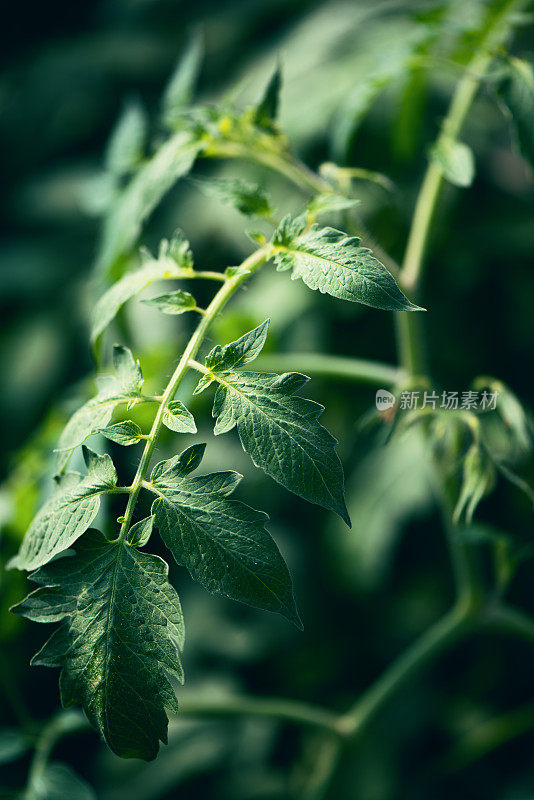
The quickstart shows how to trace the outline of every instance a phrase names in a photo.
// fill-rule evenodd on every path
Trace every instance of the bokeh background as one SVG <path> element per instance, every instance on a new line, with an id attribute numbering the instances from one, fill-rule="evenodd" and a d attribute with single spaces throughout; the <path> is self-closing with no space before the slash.
<path id="1" fill-rule="evenodd" d="M 2 561 L 12 555 L 47 488 L 53 446 L 68 414 L 88 395 L 94 364 L 88 342 L 88 321 L 96 290 L 92 275 L 107 187 L 103 167 L 106 142 L 126 102 L 140 101 L 153 119 L 158 115 L 162 90 L 189 38 L 201 28 L 207 51 L 198 86 L 200 100 L 217 100 L 239 85 L 240 104 L 258 98 L 279 58 L 283 66 L 280 123 L 297 154 L 314 168 L 327 159 L 388 174 L 396 189 L 360 182 L 353 188 L 372 234 L 400 260 L 429 147 L 488 3 L 475 0 L 428 2 L 261 0 L 186 3 L 175 0 L 97 0 L 89 3 L 11 4 L 4 11 L 2 54 L 6 63 L 0 80 L 2 184 L 0 262 L 0 372 Z M 207 595 L 176 567 L 171 574 L 183 600 L 188 632 L 185 693 L 234 691 L 297 698 L 343 710 L 404 647 L 447 608 L 453 591 L 442 529 L 429 482 L 425 450 L 417 433 L 383 447 L 381 432 L 360 422 L 374 405 L 374 388 L 314 379 L 309 394 L 326 406 L 325 424 L 339 438 L 353 530 L 278 488 L 248 463 L 232 433 L 224 442 L 209 440 L 206 468 L 236 468 L 247 476 L 239 497 L 270 512 L 272 532 L 290 564 L 305 630 L 301 634 L 277 618 Z M 463 138 L 476 152 L 477 178 L 467 192 L 446 186 L 432 234 L 424 290 L 424 335 L 433 377 L 442 388 L 464 391 L 476 375 L 494 375 L 508 383 L 527 407 L 532 404 L 532 331 L 534 295 L 533 182 L 489 81 L 480 94 Z M 415 680 L 389 705 L 342 764 L 330 797 L 364 800 L 450 800 L 533 800 L 534 710 L 532 688 L 534 653 L 528 644 L 482 635 L 455 649 Z M 89 731 L 61 742 L 54 755 L 77 772 L 100 800 L 188 798 L 227 800 L 282 800 L 314 754 L 313 736 L 268 720 L 208 721 L 172 720 L 170 742 L 155 763 L 120 762 Z M 212 340 L 230 340 L 272 315 L 271 351 L 302 350 L 395 362 L 393 315 L 322 297 L 270 270 L 240 296 L 217 326 Z M 25 594 L 26 578 L 10 571 L 0 578 L 0 719 L 3 726 L 29 729 L 55 712 L 59 703 L 56 671 L 27 666 L 46 635 L 43 628 L 11 616 L 6 609 Z M 152 248 L 179 225 L 193 244 L 197 264 L 217 269 L 239 262 L 249 251 L 245 220 L 183 180 L 170 192 L 148 224 L 142 241 Z M 155 320 L 153 311 L 133 302 L 111 336 L 132 346 L 155 385 L 163 383 L 189 332 L 187 320 Z M 530 503 L 514 488 L 501 482 L 477 514 L 477 529 L 527 535 L 533 524 Z M 195 175 L 237 175 L 261 180 L 281 210 L 298 209 L 304 198 L 286 182 L 252 165 L 200 163 Z M 511 587 L 511 599 L 534 612 L 533 562 L 524 562 Z M 377 96 L 363 122 L 346 131 L 347 108 L 368 85 Z M 24 785 L 28 754 L 0 767 L 5 796 Z M 515 36 L 513 51 L 524 55 L 534 44 L 528 25 Z M 206 421 L 199 434 L 209 437 L 209 402 L 200 398 L 194 411 Z M 126 473 L 134 467 L 134 453 L 113 451 Z M 524 477 L 534 477 L 531 463 L 522 464 Z M 171 455 L 171 433 L 162 446 Z"/>

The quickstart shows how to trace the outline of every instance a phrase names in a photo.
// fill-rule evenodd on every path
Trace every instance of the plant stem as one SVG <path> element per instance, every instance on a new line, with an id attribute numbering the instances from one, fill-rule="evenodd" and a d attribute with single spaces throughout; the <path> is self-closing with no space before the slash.
<path id="1" fill-rule="evenodd" d="M 224 283 L 214 297 L 201 318 L 183 353 L 181 358 L 164 392 L 134 478 L 130 488 L 130 494 L 119 535 L 119 540 L 124 541 L 130 526 L 138 496 L 156 446 L 164 415 L 169 403 L 173 398 L 178 388 L 190 366 L 189 362 L 197 353 L 212 322 L 228 301 L 241 285 L 257 270 L 267 261 L 270 255 L 270 245 L 256 251 L 243 262 L 236 273 L 230 278 L 225 278 Z"/>
<path id="2" fill-rule="evenodd" d="M 281 698 L 259 698 L 231 695 L 226 697 L 214 698 L 198 696 L 188 698 L 186 694 L 180 700 L 179 716 L 202 717 L 207 716 L 216 717 L 253 716 L 274 718 L 283 721 L 314 728 L 318 728 L 340 737 L 343 733 L 339 728 L 337 715 L 331 711 L 308 704 Z"/>
<path id="3" fill-rule="evenodd" d="M 75 732 L 87 729 L 89 726 L 86 718 L 80 711 L 69 709 L 60 712 L 46 724 L 37 740 L 33 759 L 29 769 L 27 787 L 23 797 L 28 798 L 34 798 L 37 790 L 40 794 L 41 789 L 39 785 L 44 773 L 51 753 L 58 740 L 65 736 Z"/>
<path id="4" fill-rule="evenodd" d="M 272 371 L 276 372 L 297 370 L 315 376 L 379 386 L 394 386 L 402 382 L 405 374 L 402 369 L 375 361 L 366 360 L 308 352 L 290 352 L 260 355 L 256 362 L 256 366 L 261 371 Z"/>
<path id="5" fill-rule="evenodd" d="M 446 116 L 443 121 L 436 143 L 437 147 L 458 136 L 484 76 L 496 50 L 510 32 L 512 16 L 526 4 L 525 0 L 505 0 L 500 10 L 490 22 L 480 45 L 467 67 L 455 90 Z M 417 198 L 405 254 L 399 277 L 399 283 L 403 289 L 417 297 L 430 230 L 443 180 L 443 166 L 432 159 L 428 166 Z M 416 329 L 419 323 L 412 314 L 396 313 L 396 321 L 399 355 L 402 364 L 410 374 L 415 375 L 422 373 L 423 357 Z"/>
<path id="6" fill-rule="evenodd" d="M 472 627 L 472 620 L 463 607 L 456 606 L 426 631 L 403 653 L 357 701 L 338 723 L 354 736 L 359 735 L 366 726 L 397 691 L 408 682 L 417 671 L 430 662 L 447 647 L 457 643 Z"/>
<path id="7" fill-rule="evenodd" d="M 450 104 L 448 112 L 442 123 L 439 135 L 436 143 L 438 147 L 450 140 L 455 140 L 459 134 L 484 76 L 497 50 L 511 30 L 510 17 L 526 4 L 524 0 L 506 0 L 490 24 L 476 53 L 468 64 L 462 77 L 458 83 Z M 410 292 L 416 290 L 423 265 L 423 257 L 443 178 L 443 166 L 432 159 L 427 168 L 417 200 L 400 277 L 403 287 Z"/>
<path id="8" fill-rule="evenodd" d="M 502 632 L 518 636 L 534 645 L 534 620 L 532 617 L 520 610 L 506 605 L 497 605 L 496 607 L 489 609 L 484 619 L 487 625 Z"/>

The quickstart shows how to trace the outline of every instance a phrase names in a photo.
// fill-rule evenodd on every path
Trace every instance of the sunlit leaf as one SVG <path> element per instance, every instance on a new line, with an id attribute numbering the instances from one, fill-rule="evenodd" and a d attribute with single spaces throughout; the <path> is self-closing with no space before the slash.
<path id="1" fill-rule="evenodd" d="M 65 707 L 81 702 L 90 721 L 117 755 L 151 760 L 156 757 L 160 741 L 167 742 L 167 716 L 164 709 L 177 711 L 177 703 L 169 675 L 183 681 L 180 653 L 184 642 L 184 624 L 178 595 L 168 581 L 168 566 L 160 558 L 139 551 L 124 542 L 109 542 L 98 531 L 90 530 L 76 545 L 76 555 L 56 561 L 31 576 L 41 586 L 13 610 L 37 622 L 62 622 L 60 626 L 33 659 L 32 664 L 62 668 L 60 683 L 62 702 Z"/>

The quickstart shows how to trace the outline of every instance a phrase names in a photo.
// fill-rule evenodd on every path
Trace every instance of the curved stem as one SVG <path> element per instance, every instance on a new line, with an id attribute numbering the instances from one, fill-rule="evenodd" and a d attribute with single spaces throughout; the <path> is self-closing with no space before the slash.
<path id="1" fill-rule="evenodd" d="M 258 269 L 267 261 L 270 255 L 270 245 L 258 250 L 246 259 L 232 278 L 226 278 L 224 283 L 212 300 L 201 319 L 188 343 L 176 368 L 164 392 L 135 475 L 130 488 L 130 495 L 119 534 L 119 540 L 124 541 L 130 526 L 138 496 L 152 457 L 163 421 L 163 417 L 169 403 L 172 399 L 190 366 L 189 362 L 197 353 L 212 322 L 228 301 L 241 285 Z"/>
<path id="2" fill-rule="evenodd" d="M 340 737 L 343 733 L 338 726 L 338 716 L 331 711 L 305 703 L 290 700 L 282 698 L 261 698 L 231 695 L 226 697 L 214 698 L 198 696 L 188 698 L 186 694 L 180 700 L 179 716 L 195 717 L 200 716 L 220 717 L 253 716 L 275 718 L 282 721 L 323 730 Z"/>
<path id="3" fill-rule="evenodd" d="M 61 711 L 46 724 L 37 740 L 34 756 L 29 769 L 27 787 L 23 797 L 28 798 L 33 798 L 37 787 L 45 771 L 52 750 L 61 738 L 72 733 L 89 728 L 87 718 L 79 711 L 73 710 Z"/>
<path id="4" fill-rule="evenodd" d="M 261 371 L 272 371 L 276 372 L 297 370 L 315 376 L 338 380 L 361 383 L 377 386 L 394 386 L 402 382 L 404 375 L 403 369 L 378 362 L 309 352 L 290 352 L 260 355 L 256 361 L 257 368 Z"/>
<path id="5" fill-rule="evenodd" d="M 485 616 L 484 620 L 487 625 L 499 631 L 517 636 L 534 645 L 534 619 L 529 615 L 522 611 L 511 606 L 503 605 L 497 605 L 496 607 L 489 609 Z"/>
<path id="6" fill-rule="evenodd" d="M 458 642 L 472 627 L 472 620 L 463 607 L 456 606 L 420 636 L 381 676 L 359 699 L 345 715 L 340 719 L 339 724 L 353 736 L 359 735 L 363 729 L 374 717 L 394 694 L 411 679 L 414 674 L 431 661 L 447 647 Z"/>

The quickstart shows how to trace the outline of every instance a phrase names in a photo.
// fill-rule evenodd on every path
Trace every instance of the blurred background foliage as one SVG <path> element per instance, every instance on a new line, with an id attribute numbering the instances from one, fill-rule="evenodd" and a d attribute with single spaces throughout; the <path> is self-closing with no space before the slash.
<path id="1" fill-rule="evenodd" d="M 0 496 L 3 561 L 15 551 L 35 510 L 47 491 L 53 448 L 65 419 L 91 391 L 92 356 L 88 343 L 88 319 L 99 287 L 91 277 L 101 230 L 100 214 L 112 191 L 103 156 L 110 133 L 127 102 L 141 103 L 153 120 L 160 111 L 161 94 L 176 61 L 200 25 L 207 51 L 199 82 L 199 100 L 212 101 L 235 91 L 239 105 L 258 99 L 278 59 L 283 63 L 280 125 L 298 155 L 315 168 L 324 161 L 381 171 L 391 179 L 394 189 L 362 181 L 354 182 L 363 218 L 377 240 L 400 260 L 428 151 L 462 66 L 470 56 L 488 3 L 478 0 L 438 2 L 262 0 L 184 3 L 177 0 L 102 0 L 90 3 L 10 4 L 3 29 L 5 66 L 0 82 L 2 184 L 0 262 L 0 352 L 3 486 Z M 353 528 L 350 534 L 330 516 L 284 492 L 250 466 L 235 438 L 209 439 L 205 469 L 231 466 L 247 475 L 239 497 L 270 511 L 271 529 L 290 565 L 306 631 L 297 634 L 282 620 L 208 596 L 175 567 L 171 575 L 183 599 L 188 633 L 185 657 L 186 693 L 238 691 L 304 699 L 343 710 L 407 644 L 447 607 L 453 594 L 443 535 L 429 477 L 427 452 L 417 429 L 384 447 L 384 431 L 360 422 L 374 405 L 374 388 L 314 378 L 309 392 L 326 406 L 325 424 L 339 438 Z M 463 137 L 476 153 L 477 180 L 467 192 L 446 186 L 432 235 L 424 293 L 424 334 L 433 376 L 443 389 L 465 391 L 476 375 L 496 375 L 513 389 L 528 408 L 532 400 L 533 180 L 517 149 L 489 76 L 477 100 Z M 429 799 L 530 800 L 534 797 L 532 679 L 534 653 L 528 644 L 481 635 L 448 654 L 401 693 L 343 761 L 331 797 L 364 800 Z M 283 800 L 315 756 L 313 736 L 269 720 L 200 721 L 172 720 L 169 745 L 154 764 L 118 760 L 88 731 L 63 739 L 53 756 L 61 762 L 42 797 L 100 798 L 107 800 L 198 797 L 222 800 Z M 393 320 L 390 314 L 328 299 L 271 271 L 260 274 L 217 323 L 212 339 L 229 341 L 271 315 L 270 351 L 313 351 L 395 362 Z M 25 577 L 11 571 L 1 577 L 0 754 L 3 787 L 22 787 L 29 762 L 27 743 L 38 721 L 47 719 L 58 707 L 57 673 L 27 665 L 45 634 L 6 611 L 25 594 Z M 190 239 L 197 265 L 216 269 L 240 262 L 250 249 L 242 217 L 184 179 L 173 188 L 151 218 L 142 239 L 152 250 L 179 225 Z M 113 340 L 126 340 L 142 361 L 149 391 L 162 387 L 189 332 L 188 319 L 161 317 L 136 300 L 125 309 L 104 347 L 104 359 Z M 502 531 L 526 540 L 532 529 L 531 504 L 513 487 L 502 482 L 478 510 L 475 530 L 481 543 Z M 298 208 L 304 197 L 284 180 L 251 163 L 201 161 L 195 176 L 239 176 L 258 180 L 271 192 L 280 211 Z M 517 571 L 510 591 L 512 599 L 534 612 L 531 562 Z M 210 437 L 208 400 L 196 398 L 201 437 Z M 516 34 L 513 51 L 522 55 L 532 48 L 531 27 Z M 134 468 L 134 454 L 113 446 L 113 454 L 128 476 Z M 532 463 L 524 462 L 522 475 L 533 484 Z M 163 445 L 170 455 L 176 439 L 168 431 Z"/>

